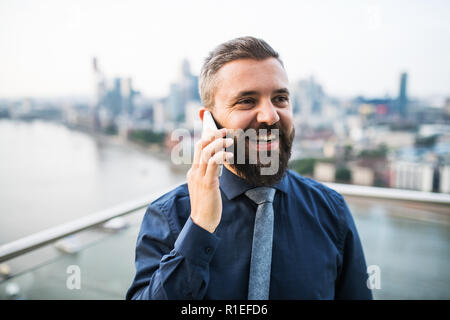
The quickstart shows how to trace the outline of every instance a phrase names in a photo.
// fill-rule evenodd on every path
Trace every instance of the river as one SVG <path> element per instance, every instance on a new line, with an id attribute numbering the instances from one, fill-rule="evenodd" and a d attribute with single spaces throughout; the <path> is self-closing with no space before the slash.
<path id="1" fill-rule="evenodd" d="M 0 245 L 28 235 L 72 220 L 121 203 L 148 195 L 185 180 L 185 174 L 171 170 L 166 161 L 134 146 L 96 138 L 88 134 L 70 129 L 60 124 L 39 121 L 27 122 L 0 120 Z"/>

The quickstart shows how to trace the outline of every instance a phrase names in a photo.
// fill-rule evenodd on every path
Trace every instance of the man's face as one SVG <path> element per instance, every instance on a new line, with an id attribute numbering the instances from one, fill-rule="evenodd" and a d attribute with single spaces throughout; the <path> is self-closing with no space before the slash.
<path id="1" fill-rule="evenodd" d="M 231 167 L 250 182 L 256 185 L 269 185 L 278 181 L 286 169 L 290 154 L 291 147 L 294 134 L 292 109 L 289 98 L 287 74 L 276 58 L 268 58 L 264 60 L 242 59 L 233 61 L 224 65 L 217 73 L 217 86 L 215 94 L 215 103 L 212 112 L 217 123 L 222 127 L 230 129 L 240 129 L 244 130 L 255 129 L 257 134 L 262 133 L 270 134 L 271 129 L 278 129 L 279 139 L 264 142 L 265 135 L 260 135 L 261 139 L 254 141 L 247 139 L 246 144 L 246 150 L 262 151 L 275 154 L 279 159 L 279 170 L 275 173 L 268 176 L 261 176 L 260 169 L 263 165 L 240 164 L 236 159 Z"/>

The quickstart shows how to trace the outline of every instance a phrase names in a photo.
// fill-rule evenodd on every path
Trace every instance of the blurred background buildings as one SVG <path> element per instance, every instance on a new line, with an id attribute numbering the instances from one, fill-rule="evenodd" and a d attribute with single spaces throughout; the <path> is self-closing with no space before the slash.
<path id="1" fill-rule="evenodd" d="M 293 81 L 291 85 L 291 101 L 294 111 L 296 134 L 291 167 L 300 173 L 322 181 L 348 183 L 359 185 L 397 188 L 433 192 L 450 193 L 450 95 L 439 100 L 418 99 L 408 93 L 409 74 L 404 72 L 398 75 L 398 96 L 371 97 L 357 96 L 345 99 L 329 96 L 314 77 Z M 100 66 L 100 59 L 92 57 L 92 74 L 95 81 L 95 96 L 90 102 L 40 100 L 31 98 L 21 99 L 0 99 L 0 117 L 25 120 L 42 119 L 60 122 L 72 128 L 115 136 L 169 152 L 177 141 L 170 141 L 172 131 L 177 128 L 184 128 L 193 132 L 201 127 L 198 114 L 201 103 L 198 91 L 198 76 L 193 74 L 188 59 L 181 61 L 178 78 L 171 83 L 168 95 L 160 98 L 145 97 L 134 87 L 132 77 L 120 77 L 110 78 Z"/>
<path id="2" fill-rule="evenodd" d="M 10 243 L 37 232 L 45 237 L 61 225 L 79 225 L 80 220 L 113 208 L 120 216 L 124 204 L 141 196 L 152 202 L 167 187 L 184 182 L 187 167 L 171 163 L 170 154 L 179 141 L 171 139 L 175 129 L 182 129 L 197 140 L 201 127 L 197 112 L 201 105 L 198 91 L 198 75 L 203 59 L 215 45 L 238 36 L 251 35 L 265 39 L 280 53 L 288 72 L 296 133 L 290 167 L 302 175 L 324 182 L 343 193 L 357 225 L 369 265 L 380 266 L 382 287 L 374 292 L 375 297 L 383 299 L 450 299 L 450 209 L 450 63 L 450 4 L 444 1 L 371 1 L 349 0 L 344 6 L 334 1 L 277 1 L 276 11 L 272 1 L 136 1 L 45 1 L 3 0 L 0 5 L 0 299 L 122 299 L 134 274 L 133 257 L 136 238 L 144 210 L 138 208 L 124 218 L 90 228 L 11 259 L 1 260 Z M 79 265 L 83 274 L 81 290 L 67 290 L 67 265 Z"/>

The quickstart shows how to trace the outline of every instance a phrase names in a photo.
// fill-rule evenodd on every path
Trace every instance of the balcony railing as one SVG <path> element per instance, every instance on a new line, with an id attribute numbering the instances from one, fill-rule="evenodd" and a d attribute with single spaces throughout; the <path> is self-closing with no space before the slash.
<path id="1" fill-rule="evenodd" d="M 147 197 L 129 202 L 26 237 L 0 246 L 0 278 L 0 298 L 10 298 L 19 297 L 32 299 L 43 298 L 122 299 L 134 273 L 133 258 L 135 242 L 144 210 L 148 204 L 173 187 Z M 443 272 L 444 286 L 438 285 L 434 277 L 429 286 L 435 285 L 434 298 L 450 298 L 449 286 L 450 272 L 441 270 L 448 270 L 448 236 L 450 213 L 450 195 L 412 191 L 327 183 L 327 185 L 344 195 L 354 215 L 369 264 L 379 264 L 382 271 L 387 270 L 384 278 L 399 279 L 392 275 L 403 272 L 384 258 L 391 254 L 389 250 L 392 244 L 386 243 L 386 233 L 393 235 L 403 232 L 412 234 L 404 237 L 417 238 L 417 230 L 429 230 L 415 224 L 408 226 L 403 221 L 401 229 L 397 226 L 398 221 L 396 212 L 402 212 L 401 217 L 441 217 L 437 219 L 419 219 L 430 224 L 431 228 L 435 228 L 433 233 L 423 232 L 425 238 L 443 234 L 443 237 L 427 241 L 439 241 L 439 247 L 417 252 L 417 259 L 420 263 L 420 254 L 429 254 L 432 250 L 442 251 L 443 255 L 436 254 L 436 270 Z M 65 287 L 66 269 L 68 265 L 78 265 L 88 273 L 98 273 L 98 278 L 83 279 L 83 289 L 79 291 L 70 291 Z M 125 231 L 104 234 L 105 228 L 97 228 L 119 217 L 134 217 Z M 405 298 L 406 289 L 399 290 L 394 286 L 393 291 L 379 291 L 373 294 L 379 298 Z M 57 288 L 47 287 L 43 284 L 53 279 L 59 284 Z M 71 251 L 70 239 L 77 238 Z M 66 240 L 69 245 L 61 246 L 61 242 Z M 417 271 L 414 267 L 404 266 L 411 269 L 413 273 Z M 381 206 L 386 214 L 378 213 Z M 414 259 L 414 251 L 407 259 Z M 392 219 L 380 223 L 379 219 Z M 438 225 L 429 221 L 438 221 Z M 426 286 L 428 280 L 423 280 Z"/>

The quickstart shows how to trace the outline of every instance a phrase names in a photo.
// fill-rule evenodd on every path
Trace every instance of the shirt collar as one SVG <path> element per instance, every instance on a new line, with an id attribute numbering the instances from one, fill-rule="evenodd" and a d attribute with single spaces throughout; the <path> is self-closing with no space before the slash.
<path id="1" fill-rule="evenodd" d="M 246 181 L 229 170 L 223 165 L 223 170 L 220 179 L 220 187 L 229 200 L 231 200 L 246 192 L 248 190 L 257 187 L 250 184 Z M 287 193 L 288 191 L 288 184 L 287 171 L 281 180 L 277 183 L 271 186 L 272 187 L 282 192 Z"/>

